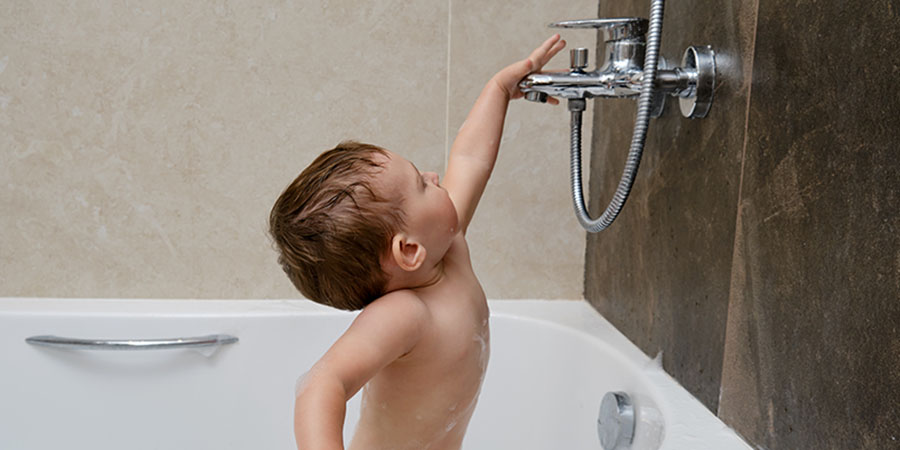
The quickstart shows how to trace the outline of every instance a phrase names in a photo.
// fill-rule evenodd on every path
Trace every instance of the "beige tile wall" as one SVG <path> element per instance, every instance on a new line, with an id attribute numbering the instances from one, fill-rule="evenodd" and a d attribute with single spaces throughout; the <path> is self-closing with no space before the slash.
<path id="1" fill-rule="evenodd" d="M 490 2 L 464 0 L 376 1 L 325 0 L 316 2 L 71 2 L 2 2 L 0 10 L 0 296 L 231 298 L 287 298 L 299 296 L 277 266 L 266 231 L 268 208 L 286 184 L 321 151 L 348 137 L 368 141 L 402 152 L 424 170 L 443 171 L 447 149 L 484 82 L 501 67 L 524 56 L 550 33 L 543 25 L 553 20 L 596 16 L 596 1 Z M 568 117 L 565 108 L 519 102 L 511 106 L 497 169 L 470 230 L 470 243 L 477 271 L 490 298 L 582 298 L 584 237 L 571 214 L 567 168 Z M 596 36 L 588 31 L 563 33 L 569 41 L 594 49 Z M 566 67 L 567 57 L 560 54 L 554 67 Z"/>

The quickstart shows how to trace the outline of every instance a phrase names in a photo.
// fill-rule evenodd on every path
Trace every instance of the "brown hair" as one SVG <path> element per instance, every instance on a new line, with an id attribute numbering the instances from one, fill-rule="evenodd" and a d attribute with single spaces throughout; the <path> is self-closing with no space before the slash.
<path id="1" fill-rule="evenodd" d="M 382 269 L 381 258 L 388 251 L 393 235 L 402 228 L 404 217 L 395 203 L 377 193 L 372 185 L 373 175 L 383 168 L 373 157 L 378 154 L 387 156 L 386 150 L 376 146 L 347 140 L 320 155 L 289 185 L 274 204 L 269 218 L 270 232 L 280 254 L 278 261 L 289 278 L 302 294 L 313 301 L 345 310 L 358 310 L 383 294 L 389 277 Z"/>

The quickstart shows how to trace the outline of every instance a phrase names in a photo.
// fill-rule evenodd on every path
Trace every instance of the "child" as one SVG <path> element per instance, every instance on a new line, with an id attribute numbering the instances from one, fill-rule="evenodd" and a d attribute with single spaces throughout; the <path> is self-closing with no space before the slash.
<path id="1" fill-rule="evenodd" d="M 298 449 L 343 449 L 342 434 L 346 401 L 363 388 L 361 415 L 350 449 L 459 449 L 478 398 L 489 355 L 489 313 L 485 296 L 471 266 L 465 233 L 492 170 L 498 152 L 508 101 L 523 96 L 516 85 L 523 77 L 542 68 L 566 43 L 554 34 L 526 59 L 502 69 L 486 84 L 452 146 L 443 185 L 435 173 L 423 173 L 401 156 L 371 145 L 347 141 L 321 155 L 280 195 L 270 215 L 270 230 L 281 254 L 279 260 L 292 282 L 309 299 L 341 309 L 363 309 L 349 328 L 297 384 L 294 428 Z"/>

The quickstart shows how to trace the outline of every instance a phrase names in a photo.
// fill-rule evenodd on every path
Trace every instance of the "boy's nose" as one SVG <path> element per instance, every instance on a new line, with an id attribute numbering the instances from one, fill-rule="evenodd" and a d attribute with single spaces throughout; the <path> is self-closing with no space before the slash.
<path id="1" fill-rule="evenodd" d="M 425 172 L 424 174 L 432 183 L 437 185 L 439 182 L 439 176 L 437 173 L 433 172 Z"/>

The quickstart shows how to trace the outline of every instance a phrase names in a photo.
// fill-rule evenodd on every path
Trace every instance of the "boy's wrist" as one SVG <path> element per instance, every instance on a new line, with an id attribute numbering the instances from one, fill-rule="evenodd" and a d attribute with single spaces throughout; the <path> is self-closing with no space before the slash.
<path id="1" fill-rule="evenodd" d="M 512 79 L 509 73 L 505 73 L 501 71 L 492 77 L 489 83 L 491 85 L 503 95 L 508 102 L 519 97 L 518 85 L 519 79 Z"/>
<path id="2" fill-rule="evenodd" d="M 498 91 L 504 96 L 507 101 L 511 100 L 512 94 L 508 88 L 506 87 L 504 83 L 499 77 L 500 74 L 497 74 L 489 80 L 487 88 Z"/>
<path id="3" fill-rule="evenodd" d="M 522 78 L 526 76 L 531 72 L 534 65 L 530 59 L 526 59 L 512 64 L 495 74 L 492 78 L 497 86 L 503 91 L 508 100 L 516 99 L 522 96 L 518 88 L 518 84 Z"/>

